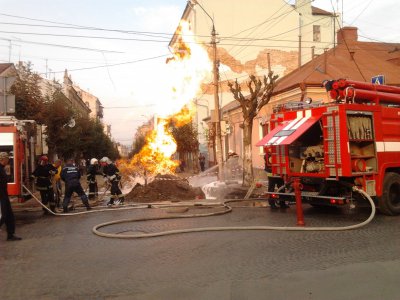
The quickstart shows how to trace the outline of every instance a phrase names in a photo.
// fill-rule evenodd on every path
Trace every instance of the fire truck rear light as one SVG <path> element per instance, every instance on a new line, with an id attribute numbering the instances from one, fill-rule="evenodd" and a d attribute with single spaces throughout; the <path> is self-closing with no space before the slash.
<path id="1" fill-rule="evenodd" d="M 336 204 L 336 199 L 330 199 L 330 203 L 332 204 Z"/>
<path id="2" fill-rule="evenodd" d="M 342 199 L 338 200 L 337 199 L 337 204 L 343 205 L 344 204 L 344 200 L 340 200 Z"/>
<path id="3" fill-rule="evenodd" d="M 279 195 L 275 194 L 271 194 L 271 197 L 275 199 L 279 199 Z"/>

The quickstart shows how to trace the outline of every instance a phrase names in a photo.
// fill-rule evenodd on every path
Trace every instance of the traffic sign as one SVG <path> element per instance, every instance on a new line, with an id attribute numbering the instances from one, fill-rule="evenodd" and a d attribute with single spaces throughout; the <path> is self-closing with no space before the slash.
<path id="1" fill-rule="evenodd" d="M 374 84 L 381 85 L 385 84 L 385 79 L 384 75 L 376 75 L 378 76 L 373 76 L 371 80 L 372 83 Z"/>

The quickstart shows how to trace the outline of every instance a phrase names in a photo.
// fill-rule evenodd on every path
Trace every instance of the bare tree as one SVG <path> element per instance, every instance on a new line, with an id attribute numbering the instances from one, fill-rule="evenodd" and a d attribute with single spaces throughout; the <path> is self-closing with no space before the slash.
<path id="1" fill-rule="evenodd" d="M 239 102 L 242 109 L 243 117 L 243 143 L 244 147 L 243 164 L 243 186 L 250 186 L 254 180 L 254 177 L 252 165 L 252 131 L 253 121 L 263 106 L 264 106 L 269 102 L 276 84 L 276 81 L 279 75 L 274 75 L 271 70 L 267 76 L 264 76 L 263 80 L 260 79 L 253 75 L 248 76 L 250 80 L 246 82 L 250 94 L 248 96 L 244 96 L 242 92 L 241 86 L 236 79 L 235 83 L 228 82 L 228 85 L 235 99 Z"/>

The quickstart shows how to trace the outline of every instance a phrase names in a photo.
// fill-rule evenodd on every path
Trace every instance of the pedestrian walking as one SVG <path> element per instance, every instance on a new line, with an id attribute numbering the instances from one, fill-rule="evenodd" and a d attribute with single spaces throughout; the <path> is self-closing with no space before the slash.
<path id="1" fill-rule="evenodd" d="M 17 241 L 22 239 L 15 235 L 15 218 L 12 209 L 8 194 L 7 184 L 8 182 L 8 177 L 5 171 L 5 166 L 7 166 L 9 161 L 9 157 L 8 153 L 4 152 L 0 152 L 0 196 L 1 212 L 0 227 L 3 223 L 6 225 L 7 235 L 7 241 Z"/>
<path id="2" fill-rule="evenodd" d="M 81 197 L 82 202 L 89 211 L 91 208 L 89 204 L 88 199 L 82 187 L 80 182 L 81 174 L 78 168 L 74 164 L 73 159 L 68 159 L 66 164 L 62 170 L 61 174 L 61 178 L 65 183 L 66 187 L 65 192 L 63 203 L 63 212 L 66 213 L 68 212 L 68 206 L 70 202 L 72 194 L 75 192 Z"/>
<path id="3" fill-rule="evenodd" d="M 205 168 L 205 157 L 201 152 L 199 156 L 199 161 L 200 167 L 202 172 L 204 172 Z"/>
<path id="4" fill-rule="evenodd" d="M 100 161 L 103 167 L 103 175 L 108 181 L 111 185 L 111 196 L 110 201 L 106 204 L 109 206 L 113 205 L 115 199 L 115 204 L 124 204 L 124 197 L 119 187 L 119 185 L 121 178 L 119 171 L 119 169 L 112 162 L 108 157 L 103 157 Z"/>
<path id="5" fill-rule="evenodd" d="M 53 186 L 51 181 L 51 177 L 57 173 L 57 169 L 53 165 L 48 162 L 48 157 L 44 155 L 39 158 L 39 164 L 36 168 L 32 174 L 35 179 L 36 177 L 36 189 L 40 191 L 41 199 L 42 203 L 46 206 L 49 204 L 51 212 L 55 212 L 55 203 Z M 44 214 L 48 214 L 48 211 L 43 207 Z"/>
<path id="6" fill-rule="evenodd" d="M 90 159 L 90 164 L 87 171 L 87 181 L 89 189 L 89 200 L 93 200 L 98 194 L 98 190 L 97 183 L 96 175 L 99 174 L 98 164 L 98 160 L 95 158 Z"/>

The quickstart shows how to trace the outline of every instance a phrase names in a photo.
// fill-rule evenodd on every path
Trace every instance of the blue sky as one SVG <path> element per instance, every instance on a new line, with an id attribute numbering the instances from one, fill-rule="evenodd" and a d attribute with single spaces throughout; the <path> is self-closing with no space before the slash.
<path id="1" fill-rule="evenodd" d="M 112 133 L 115 140 L 125 144 L 131 144 L 136 128 L 144 122 L 146 117 L 153 113 L 156 102 L 151 96 L 153 88 L 168 75 L 163 68 L 168 50 L 168 42 L 178 23 L 186 4 L 186 0 L 115 0 L 111 1 L 97 0 L 74 0 L 70 1 L 52 0 L 0 0 L 0 62 L 8 62 L 11 53 L 11 61 L 16 63 L 19 59 L 32 61 L 34 70 L 45 75 L 47 69 L 48 76 L 61 80 L 64 69 L 70 70 L 72 80 L 82 88 L 97 96 L 105 107 L 105 122 L 112 125 Z M 396 0 L 351 0 L 344 0 L 344 25 L 359 26 L 359 34 L 382 41 L 400 42 L 399 22 L 400 1 Z M 84 30 L 49 27 L 36 27 L 31 25 L 68 26 L 54 23 L 36 21 L 32 19 L 99 28 L 147 32 L 151 35 L 140 35 L 97 30 Z M 56 36 L 40 36 L 26 33 L 32 33 L 85 35 L 131 39 L 151 39 L 157 42 L 151 42 L 105 39 L 93 39 Z M 338 4 L 336 0 L 315 0 L 312 5 L 331 11 L 333 1 L 334 7 Z M 26 43 L 26 41 L 54 44 L 69 45 L 86 49 L 71 49 Z M 30 24 L 30 26 L 14 25 L 4 23 Z M 93 68 L 84 70 L 75 70 L 82 68 Z M 106 65 L 110 67 L 94 68 Z M 9 48 L 11 39 L 11 52 Z M 145 59 L 141 62 L 134 62 Z"/>

